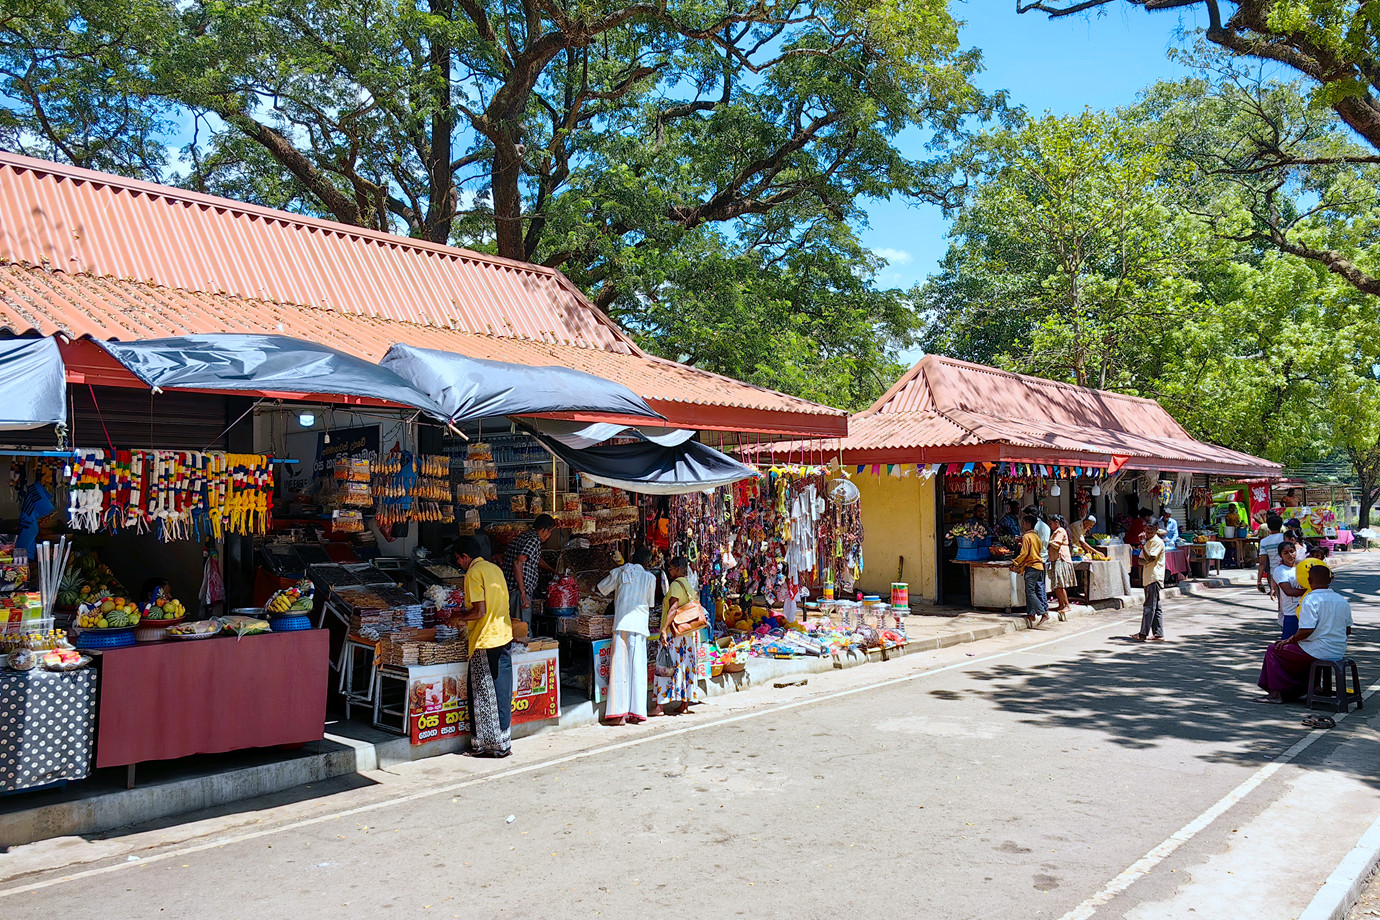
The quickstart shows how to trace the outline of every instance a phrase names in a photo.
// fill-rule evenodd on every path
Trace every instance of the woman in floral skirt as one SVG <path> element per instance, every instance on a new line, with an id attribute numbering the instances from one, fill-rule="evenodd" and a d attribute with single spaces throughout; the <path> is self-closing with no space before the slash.
<path id="1" fill-rule="evenodd" d="M 669 561 L 666 571 L 671 583 L 663 603 L 661 640 L 670 657 L 670 669 L 665 669 L 659 660 L 655 679 L 657 703 L 650 716 L 685 713 L 695 696 L 698 636 L 695 632 L 677 638 L 671 633 L 672 614 L 681 606 L 695 600 L 694 592 L 687 577 L 688 561 L 684 556 L 676 556 Z M 663 674 L 663 670 L 669 670 L 669 674 Z"/>

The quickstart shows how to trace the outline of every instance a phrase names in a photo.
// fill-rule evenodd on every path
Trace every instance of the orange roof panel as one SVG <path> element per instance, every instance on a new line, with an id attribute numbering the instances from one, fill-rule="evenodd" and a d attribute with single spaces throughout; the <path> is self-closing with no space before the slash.
<path id="1" fill-rule="evenodd" d="M 972 460 L 1106 465 L 1114 454 L 1130 457 L 1134 468 L 1206 472 L 1225 475 L 1274 476 L 1281 468 L 1270 461 L 1196 440 L 1156 401 L 1017 374 L 936 355 L 922 357 L 875 405 L 851 418 L 848 436 L 840 440 L 837 448 L 845 463 L 934 463 Z M 798 444 L 772 445 L 771 452 L 784 455 Z"/>
<path id="2" fill-rule="evenodd" d="M 556 270 L 458 249 L 9 154 L 0 154 L 0 260 L 70 272 L 137 280 L 199 293 L 223 293 L 261 300 L 289 302 L 359 315 L 446 326 L 474 333 L 529 339 L 640 355 L 636 345 Z"/>
<path id="3" fill-rule="evenodd" d="M 677 426 L 826 437 L 846 434 L 846 412 L 654 357 L 484 334 L 299 305 L 180 290 L 145 283 L 0 264 L 0 326 L 20 335 L 29 332 L 128 340 L 219 332 L 273 332 L 319 343 L 376 362 L 397 342 L 531 366 L 557 365 L 581 370 L 628 386 Z"/>

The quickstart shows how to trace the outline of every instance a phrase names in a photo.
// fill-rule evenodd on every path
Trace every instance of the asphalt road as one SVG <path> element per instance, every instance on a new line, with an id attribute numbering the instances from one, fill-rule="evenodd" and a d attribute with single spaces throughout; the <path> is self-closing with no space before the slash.
<path id="1" fill-rule="evenodd" d="M 1272 607 L 1254 590 L 1235 588 L 1169 607 L 1166 643 L 1140 645 L 1117 640 L 1139 625 L 1134 611 L 1110 612 L 1034 631 L 812 678 L 806 688 L 765 688 L 642 727 L 578 729 L 519 741 L 515 757 L 502 763 L 447 757 L 100 838 L 43 842 L 0 855 L 0 917 L 135 918 L 624 917 L 835 918 L 843 911 L 876 918 L 1296 917 L 1380 811 L 1380 699 L 1323 733 L 1301 726 L 1302 707 L 1252 704 L 1261 651 L 1275 628 Z M 1339 571 L 1338 586 L 1352 598 L 1357 627 L 1352 650 L 1367 684 L 1379 678 L 1380 558 L 1359 554 Z"/>

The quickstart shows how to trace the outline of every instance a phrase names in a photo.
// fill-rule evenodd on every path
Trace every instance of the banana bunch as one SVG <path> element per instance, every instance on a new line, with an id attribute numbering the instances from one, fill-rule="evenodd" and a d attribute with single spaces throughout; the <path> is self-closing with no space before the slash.
<path id="1" fill-rule="evenodd" d="M 309 580 L 304 579 L 296 585 L 276 592 L 265 607 L 266 612 L 271 615 L 283 615 L 293 613 L 304 613 L 312 611 L 314 590 L 312 584 Z"/>

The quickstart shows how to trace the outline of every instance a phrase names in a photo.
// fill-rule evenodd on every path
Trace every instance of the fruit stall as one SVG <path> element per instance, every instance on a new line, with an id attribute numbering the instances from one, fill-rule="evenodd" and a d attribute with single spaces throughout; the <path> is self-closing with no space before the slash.
<path id="1" fill-rule="evenodd" d="M 265 532 L 271 513 L 275 463 L 269 456 L 208 451 L 83 450 L 13 453 L 11 482 L 18 486 L 18 535 L 0 539 L 7 579 L 0 630 L 5 653 L 1 704 L 14 715 L 0 732 L 0 790 L 31 788 L 81 778 L 93 767 L 126 766 L 132 784 L 135 763 L 252 747 L 300 744 L 323 737 L 328 659 L 326 632 L 310 628 L 311 593 L 283 590 L 270 604 L 279 633 L 260 609 L 224 614 L 224 583 L 219 554 L 227 539 Z M 38 753 L 49 749 L 80 753 L 66 760 Z M 131 700 L 158 700 L 157 706 L 131 705 Z M 272 699 L 291 701 L 291 705 L 268 705 Z"/>

